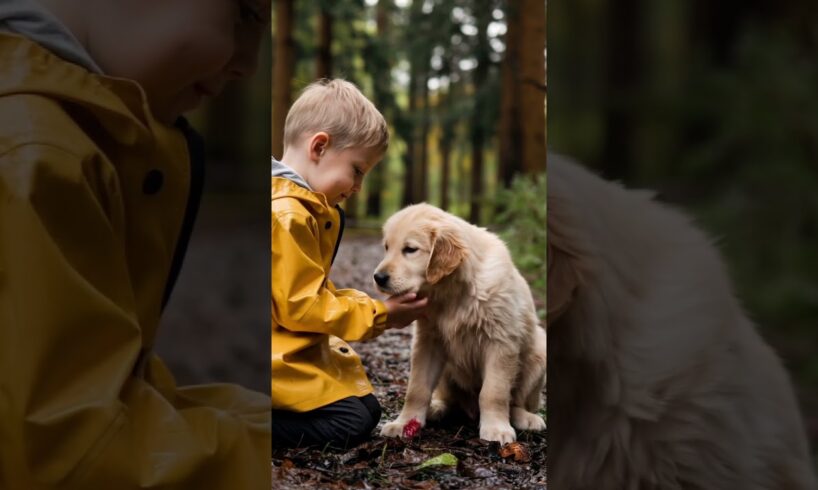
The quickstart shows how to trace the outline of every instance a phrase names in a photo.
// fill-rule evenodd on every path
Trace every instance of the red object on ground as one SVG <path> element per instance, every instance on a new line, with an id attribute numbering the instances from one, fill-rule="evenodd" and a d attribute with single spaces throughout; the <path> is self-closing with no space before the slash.
<path id="1" fill-rule="evenodd" d="M 409 439 L 413 438 L 418 435 L 421 429 L 421 425 L 416 418 L 412 418 L 409 422 L 404 425 L 403 430 L 403 437 Z"/>

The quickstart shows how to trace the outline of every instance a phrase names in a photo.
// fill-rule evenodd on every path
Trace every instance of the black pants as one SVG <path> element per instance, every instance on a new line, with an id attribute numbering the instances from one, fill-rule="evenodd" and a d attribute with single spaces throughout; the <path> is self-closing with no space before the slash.
<path id="1" fill-rule="evenodd" d="M 381 407 L 374 395 L 370 394 L 363 397 L 349 397 L 311 411 L 301 413 L 278 410 L 272 410 L 272 447 L 289 447 L 324 446 L 328 444 L 343 449 L 354 446 L 369 438 L 372 431 L 377 425 L 381 416 Z"/>

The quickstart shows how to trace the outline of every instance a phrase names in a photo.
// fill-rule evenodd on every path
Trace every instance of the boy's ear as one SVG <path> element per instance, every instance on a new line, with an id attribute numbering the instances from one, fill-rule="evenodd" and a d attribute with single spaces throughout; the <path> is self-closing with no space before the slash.
<path id="1" fill-rule="evenodd" d="M 309 158 L 316 163 L 325 153 L 328 148 L 330 139 L 328 133 L 322 131 L 317 133 L 310 138 L 309 149 Z"/>

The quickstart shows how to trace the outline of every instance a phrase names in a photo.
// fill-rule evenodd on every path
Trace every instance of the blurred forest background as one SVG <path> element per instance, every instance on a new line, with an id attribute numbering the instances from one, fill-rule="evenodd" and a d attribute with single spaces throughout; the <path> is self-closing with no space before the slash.
<path id="1" fill-rule="evenodd" d="M 510 2 L 495 0 L 278 0 L 273 2 L 274 72 L 273 76 L 272 155 L 281 157 L 283 128 L 287 111 L 303 87 L 320 78 L 344 78 L 358 85 L 384 114 L 390 126 L 391 139 L 388 155 L 368 176 L 360 193 L 345 204 L 349 224 L 354 228 L 375 229 L 387 217 L 407 204 L 427 201 L 481 225 L 495 225 L 513 235 L 513 224 L 537 214 L 544 222 L 545 200 L 541 199 L 520 203 L 501 191 L 512 187 L 544 197 L 545 179 L 535 177 L 545 172 L 545 3 L 541 0 Z M 531 278 L 542 277 L 540 294 L 544 301 L 544 277 L 533 273 L 544 268 L 544 233 L 514 236 L 515 256 Z"/>
<path id="2" fill-rule="evenodd" d="M 744 305 L 793 374 L 814 451 L 818 450 L 818 158 L 818 4 L 811 2 L 645 0 L 579 0 L 551 3 L 549 11 L 549 149 L 575 157 L 608 178 L 660 191 L 660 198 L 690 210 L 718 242 Z"/>
<path id="3" fill-rule="evenodd" d="M 163 314 L 156 350 L 168 364 L 180 384 L 211 382 L 232 382 L 270 393 L 269 334 L 270 263 L 269 194 L 271 37 L 263 41 L 256 74 L 248 79 L 230 84 L 221 95 L 207 102 L 187 117 L 204 138 L 206 150 L 205 189 L 185 261 L 170 301 Z"/>

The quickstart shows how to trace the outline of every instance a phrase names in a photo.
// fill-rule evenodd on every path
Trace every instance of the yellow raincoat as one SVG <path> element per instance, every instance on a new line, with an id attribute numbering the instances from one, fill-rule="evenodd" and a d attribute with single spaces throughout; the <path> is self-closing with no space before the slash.
<path id="1" fill-rule="evenodd" d="M 232 385 L 212 385 L 178 388 L 162 362 L 151 352 L 161 311 L 179 269 L 197 205 L 200 176 L 184 131 L 158 123 L 150 115 L 142 89 L 132 82 L 95 75 L 54 55 L 22 37 L 0 33 L 0 331 L 0 488 L 5 490 L 70 489 L 269 489 L 270 469 L 269 397 Z"/>
<path id="2" fill-rule="evenodd" d="M 350 289 L 336 289 L 328 277 L 343 225 L 339 211 L 330 207 L 323 194 L 311 192 L 284 178 L 273 177 L 271 181 L 272 245 L 272 294 L 271 379 L 273 408 L 301 412 L 311 410 L 350 396 L 365 396 L 373 391 L 359 357 L 345 341 L 357 341 L 372 338 L 383 332 L 386 319 L 385 305 L 362 292 Z"/>

